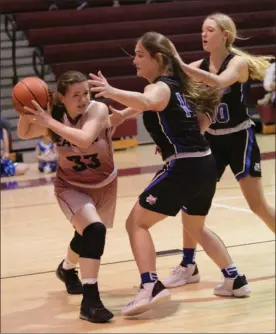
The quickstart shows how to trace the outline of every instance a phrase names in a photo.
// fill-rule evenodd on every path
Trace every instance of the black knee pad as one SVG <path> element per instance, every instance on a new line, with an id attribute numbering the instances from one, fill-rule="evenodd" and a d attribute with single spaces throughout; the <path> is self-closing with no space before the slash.
<path id="1" fill-rule="evenodd" d="M 104 224 L 99 222 L 97 222 L 89 225 L 84 229 L 82 239 L 83 237 L 82 244 L 80 255 L 83 258 L 100 259 L 103 253 L 105 244 L 106 228 Z"/>
<path id="2" fill-rule="evenodd" d="M 83 242 L 83 238 L 76 230 L 73 238 L 70 243 L 70 247 L 75 253 L 79 255 L 80 254 Z"/>

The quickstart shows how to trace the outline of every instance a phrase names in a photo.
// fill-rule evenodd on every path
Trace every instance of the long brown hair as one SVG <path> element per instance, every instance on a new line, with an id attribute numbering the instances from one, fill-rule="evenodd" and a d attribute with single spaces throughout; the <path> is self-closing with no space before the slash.
<path id="1" fill-rule="evenodd" d="M 235 54 L 243 57 L 248 63 L 249 75 L 252 79 L 259 80 L 263 81 L 266 71 L 270 65 L 271 60 L 276 58 L 273 56 L 254 56 L 247 52 L 241 50 L 233 46 L 236 39 L 238 39 L 236 26 L 232 18 L 222 13 L 214 13 L 210 15 L 205 19 L 210 19 L 214 20 L 222 32 L 228 32 L 228 37 L 226 41 L 225 47 L 231 52 Z"/>
<path id="2" fill-rule="evenodd" d="M 213 118 L 221 97 L 218 90 L 215 88 L 209 87 L 194 80 L 187 76 L 182 70 L 179 62 L 174 55 L 173 47 L 169 39 L 163 35 L 156 32 L 146 32 L 139 40 L 143 46 L 149 53 L 154 58 L 160 63 L 157 53 L 162 56 L 162 63 L 166 72 L 170 75 L 176 76 L 180 79 L 181 89 L 190 106 L 196 111 L 209 114 Z"/>
<path id="3" fill-rule="evenodd" d="M 66 114 L 66 109 L 64 105 L 59 98 L 59 94 L 63 95 L 63 96 L 67 93 L 68 89 L 69 86 L 76 83 L 81 83 L 87 81 L 87 76 L 84 74 L 80 72 L 76 71 L 67 71 L 58 77 L 57 84 L 57 91 L 54 95 L 53 97 L 52 116 L 56 121 L 62 122 L 63 116 L 65 112 Z M 49 130 L 49 134 L 54 142 L 58 140 L 60 136 L 51 130 Z"/>

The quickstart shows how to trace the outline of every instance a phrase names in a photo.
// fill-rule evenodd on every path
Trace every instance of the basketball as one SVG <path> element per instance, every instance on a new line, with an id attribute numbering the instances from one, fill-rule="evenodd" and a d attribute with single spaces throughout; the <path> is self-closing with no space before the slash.
<path id="1" fill-rule="evenodd" d="M 40 106 L 46 111 L 48 102 L 52 103 L 52 94 L 46 82 L 41 79 L 37 77 L 26 77 L 17 83 L 14 87 L 12 91 L 12 99 L 14 107 L 17 112 L 21 113 L 26 112 L 24 109 L 24 105 L 30 108 L 35 109 L 35 107 L 31 101 L 33 100 L 39 103 Z"/>

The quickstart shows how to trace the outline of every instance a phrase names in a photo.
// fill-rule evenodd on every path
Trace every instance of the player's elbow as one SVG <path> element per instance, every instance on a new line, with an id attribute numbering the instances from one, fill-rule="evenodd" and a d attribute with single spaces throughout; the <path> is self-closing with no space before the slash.
<path id="1" fill-rule="evenodd" d="M 148 107 L 146 106 L 148 105 L 145 105 L 141 106 L 143 105 L 139 106 L 139 107 L 135 109 L 140 113 L 144 113 L 143 112 L 151 109 Z"/>
<path id="2" fill-rule="evenodd" d="M 135 111 L 136 109 L 138 113 L 142 113 L 143 112 L 151 109 L 150 104 L 146 99 L 142 101 L 138 104 L 137 105 L 136 107 L 135 105 Z"/>
<path id="3" fill-rule="evenodd" d="M 148 110 L 152 110 L 152 105 L 153 103 L 151 98 L 144 93 L 145 94 L 139 94 L 139 98 L 135 99 L 135 104 L 131 107 L 137 111 L 137 114 Z"/>
<path id="4" fill-rule="evenodd" d="M 142 112 L 150 110 L 156 110 L 156 104 L 154 100 L 153 102 L 153 99 L 146 97 L 145 97 L 142 102 L 140 106 L 141 107 L 135 108 L 137 111 L 138 112 Z"/>
<path id="5" fill-rule="evenodd" d="M 90 147 L 93 143 L 94 142 L 94 138 L 92 138 L 89 136 L 83 136 L 83 138 L 79 141 L 77 146 L 80 148 L 86 149 Z"/>

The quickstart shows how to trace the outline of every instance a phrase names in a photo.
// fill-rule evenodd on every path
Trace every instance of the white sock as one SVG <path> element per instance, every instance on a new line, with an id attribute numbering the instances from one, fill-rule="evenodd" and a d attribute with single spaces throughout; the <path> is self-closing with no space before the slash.
<path id="1" fill-rule="evenodd" d="M 86 284 L 93 284 L 97 283 L 97 278 L 85 278 L 87 279 L 82 279 L 82 283 L 83 285 Z"/>
<path id="2" fill-rule="evenodd" d="M 67 259 L 65 259 L 62 264 L 62 268 L 66 270 L 68 270 L 76 268 L 76 264 L 75 264 L 71 262 Z"/>

